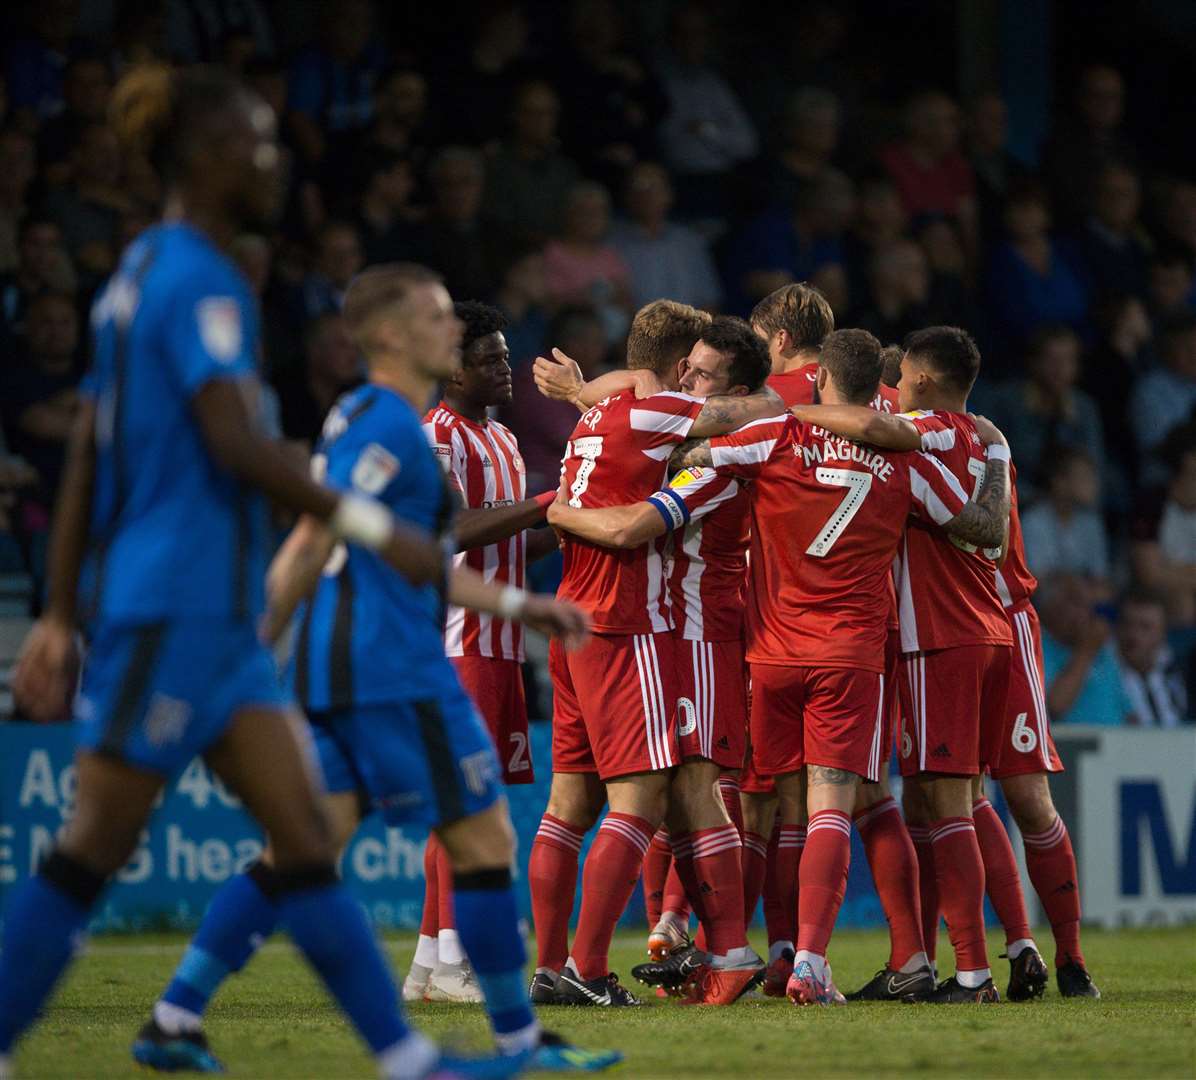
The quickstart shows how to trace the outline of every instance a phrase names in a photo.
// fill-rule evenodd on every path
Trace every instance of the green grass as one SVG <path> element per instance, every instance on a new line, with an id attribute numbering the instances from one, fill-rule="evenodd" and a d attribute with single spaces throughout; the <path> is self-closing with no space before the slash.
<path id="1" fill-rule="evenodd" d="M 639 1010 L 543 1010 L 546 1024 L 587 1046 L 622 1048 L 628 1060 L 610 1075 L 615 1077 L 828 1076 L 1160 1077 L 1196 1075 L 1196 932 L 1187 929 L 1087 933 L 1086 956 L 1105 997 L 1100 1002 L 1062 1002 L 1052 984 L 1044 1001 L 1026 1005 L 943 1008 L 878 1005 L 799 1010 L 782 1001 L 744 1002 L 726 1009 L 689 1009 L 653 999 Z M 374 1077 L 372 1065 L 319 986 L 288 945 L 274 945 L 257 957 L 244 974 L 228 982 L 211 1010 L 208 1030 L 214 1046 L 236 1077 L 307 1078 Z M 127 1047 L 183 948 L 177 935 L 97 939 L 74 969 L 38 1029 L 23 1043 L 16 1061 L 19 1077 L 123 1077 L 135 1074 Z M 887 946 L 880 932 L 837 933 L 831 947 L 837 982 L 848 990 L 865 981 L 882 961 Z M 410 1010 L 421 1028 L 462 1046 L 484 1048 L 486 1027 L 480 1008 L 428 1004 Z M 641 957 L 642 935 L 622 935 L 611 961 L 625 975 Z M 405 971 L 413 942 L 408 936 L 391 942 L 398 971 Z M 995 936 L 989 942 L 1002 992 L 1007 971 Z"/>

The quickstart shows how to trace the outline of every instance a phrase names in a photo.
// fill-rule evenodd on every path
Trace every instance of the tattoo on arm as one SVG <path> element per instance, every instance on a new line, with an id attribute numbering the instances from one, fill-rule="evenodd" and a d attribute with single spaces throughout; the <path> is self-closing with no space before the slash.
<path id="1" fill-rule="evenodd" d="M 844 769 L 812 765 L 807 768 L 808 783 L 815 786 L 820 785 L 847 786 L 859 779 L 859 775 Z"/>
<path id="2" fill-rule="evenodd" d="M 712 452 L 709 441 L 705 439 L 689 439 L 679 445 L 677 449 L 673 451 L 669 461 L 670 473 L 693 467 L 713 467 Z"/>
<path id="3" fill-rule="evenodd" d="M 980 488 L 975 496 L 949 524 L 949 532 L 960 539 L 984 548 L 994 548 L 1002 546 L 1005 538 L 1010 508 L 1010 489 L 1007 463 L 1001 460 L 988 460 Z"/>

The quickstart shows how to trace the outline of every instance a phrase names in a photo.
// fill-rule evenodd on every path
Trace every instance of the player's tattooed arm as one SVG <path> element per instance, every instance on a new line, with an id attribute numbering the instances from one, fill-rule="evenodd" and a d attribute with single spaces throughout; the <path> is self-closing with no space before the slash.
<path id="1" fill-rule="evenodd" d="M 690 429 L 691 437 L 707 437 L 731 432 L 752 421 L 782 414 L 785 408 L 783 400 L 769 387 L 765 386 L 756 392 L 740 396 L 722 395 L 708 397 Z"/>
<path id="2" fill-rule="evenodd" d="M 859 775 L 844 769 L 813 765 L 808 767 L 808 783 L 812 786 L 849 786 L 859 779 Z"/>
<path id="3" fill-rule="evenodd" d="M 658 510 L 649 502 L 599 509 L 586 509 L 569 506 L 567 502 L 559 501 L 549 507 L 548 520 L 552 526 L 593 543 L 612 548 L 635 548 L 666 532 L 666 526 Z"/>
<path id="4" fill-rule="evenodd" d="M 852 405 L 797 405 L 788 410 L 800 421 L 820 427 L 829 432 L 854 441 L 892 450 L 917 450 L 921 448 L 921 436 L 916 426 L 909 420 L 898 415 L 883 413 L 866 406 Z"/>
<path id="5" fill-rule="evenodd" d="M 670 457 L 669 462 L 669 470 L 670 474 L 689 468 L 700 467 L 713 467 L 712 450 L 708 439 L 695 439 L 691 438 L 680 444 Z"/>
<path id="6" fill-rule="evenodd" d="M 983 548 L 1001 548 L 1006 543 L 1010 505 L 1010 487 L 1007 461 L 1000 459 L 990 459 L 986 465 L 980 488 L 957 516 L 947 523 L 946 528 L 949 534 L 958 539 Z"/>

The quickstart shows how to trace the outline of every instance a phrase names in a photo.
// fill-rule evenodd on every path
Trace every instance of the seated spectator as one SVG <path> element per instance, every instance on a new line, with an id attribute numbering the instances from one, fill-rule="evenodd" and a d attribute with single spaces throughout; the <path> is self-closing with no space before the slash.
<path id="1" fill-rule="evenodd" d="M 526 363 L 514 372 L 513 403 L 504 413 L 504 420 L 516 435 L 527 471 L 527 490 L 544 491 L 558 484 L 565 445 L 580 417 L 578 409 L 570 403 L 544 398 L 536 388 L 532 372 L 534 366 Z M 561 309 L 553 319 L 544 343 L 544 352 L 556 347 L 576 361 L 588 381 L 608 370 L 606 363 L 608 348 L 602 320 L 592 308 L 569 306 Z"/>
<path id="2" fill-rule="evenodd" d="M 669 221 L 675 190 L 664 168 L 654 163 L 640 162 L 629 171 L 624 196 L 627 220 L 617 224 L 612 232 L 612 243 L 630 269 L 632 305 L 637 309 L 652 300 L 664 297 L 709 310 L 716 310 L 721 302 L 721 285 L 705 241 L 694 229 Z"/>
<path id="3" fill-rule="evenodd" d="M 1167 474 L 1158 452 L 1167 436 L 1191 417 L 1196 406 L 1196 315 L 1179 316 L 1163 326 L 1159 335 L 1158 348 L 1162 366 L 1141 378 L 1133 388 L 1129 403 L 1129 418 L 1140 455 L 1140 477 L 1144 484 L 1162 487 Z"/>
<path id="4" fill-rule="evenodd" d="M 1006 353 L 1014 356 L 1039 328 L 1047 324 L 1062 323 L 1080 332 L 1084 327 L 1089 303 L 1088 291 L 1081 274 L 1050 236 L 1051 215 L 1044 191 L 1032 181 L 1010 193 L 1004 216 L 1004 236 L 993 255 L 988 267 L 988 300 L 997 336 Z"/>
<path id="5" fill-rule="evenodd" d="M 780 120 L 781 145 L 763 164 L 766 186 L 761 196 L 769 207 L 787 207 L 792 205 L 800 190 L 814 182 L 832 162 L 839 145 L 841 126 L 841 110 L 838 98 L 831 91 L 818 87 L 803 87 L 789 97 Z"/>
<path id="6" fill-rule="evenodd" d="M 1196 312 L 1196 277 L 1193 257 L 1176 245 L 1157 248 L 1150 262 L 1148 295 L 1151 314 L 1156 320 L 1163 321 L 1182 314 Z"/>
<path id="7" fill-rule="evenodd" d="M 951 98 L 937 91 L 916 94 L 907 105 L 904 116 L 905 138 L 885 148 L 880 155 L 880 160 L 895 182 L 908 215 L 931 214 L 947 216 L 958 221 L 969 250 L 975 250 L 976 224 L 975 177 L 970 164 L 960 149 L 960 124 L 958 107 Z"/>
<path id="8" fill-rule="evenodd" d="M 364 265 L 400 261 L 408 257 L 413 243 L 413 229 L 420 217 L 411 205 L 411 197 L 416 185 L 410 160 L 402 154 L 376 147 L 359 158 L 356 189 L 359 193 L 354 218 L 362 244 Z"/>
<path id="9" fill-rule="evenodd" d="M 83 54 L 68 62 L 63 75 L 63 90 L 64 108 L 60 113 L 44 122 L 38 132 L 37 154 L 43 175 L 48 184 L 56 186 L 66 183 L 70 178 L 72 153 L 89 125 L 105 122 L 112 85 L 111 73 L 106 62 L 101 57 Z"/>
<path id="10" fill-rule="evenodd" d="M 529 364 L 543 348 L 548 333 L 549 317 L 546 305 L 548 292 L 542 251 L 533 249 L 514 253 L 503 275 L 503 279 L 495 296 L 495 304 L 507 317 L 507 326 L 504 333 L 508 346 L 512 370 L 516 372 L 525 364 Z"/>
<path id="11" fill-rule="evenodd" d="M 8 128 L 0 132 L 0 272 L 9 273 L 16 269 L 19 260 L 18 241 L 21 223 L 27 212 L 27 196 L 36 174 L 36 157 L 33 139 L 18 128 Z"/>
<path id="12" fill-rule="evenodd" d="M 350 222 L 333 220 L 324 225 L 317 239 L 315 264 L 305 279 L 302 288 L 302 317 L 305 322 L 327 313 L 340 311 L 343 305 L 344 295 L 350 281 L 361 269 L 364 263 L 360 239 L 356 229 Z"/>
<path id="13" fill-rule="evenodd" d="M 122 181 L 122 156 L 115 133 L 103 123 L 93 123 L 86 127 L 70 158 L 71 178 L 67 185 L 49 193 L 42 211 L 59 224 L 65 245 L 78 270 L 85 290 L 93 289 L 112 271 L 119 253 L 118 241 L 122 217 L 130 207 L 130 200 Z"/>
<path id="14" fill-rule="evenodd" d="M 698 6 L 683 5 L 673 10 L 668 48 L 656 69 L 668 101 L 668 111 L 658 132 L 663 159 L 679 180 L 686 199 L 682 210 L 688 217 L 721 218 L 725 212 L 722 188 L 725 176 L 741 163 L 754 159 L 758 151 L 757 133 L 732 88 L 710 61 L 713 28 L 710 13 Z"/>
<path id="15" fill-rule="evenodd" d="M 1058 452 L 1065 447 L 1083 449 L 1100 476 L 1103 470 L 1104 454 L 1103 429 L 1095 401 L 1077 386 L 1080 372 L 1080 342 L 1068 327 L 1055 326 L 1041 329 L 1028 346 L 1027 377 L 1006 382 L 993 393 L 990 406 L 994 421 L 1006 434 L 1018 472 L 1019 494 L 1028 501 L 1047 488 Z"/>
<path id="16" fill-rule="evenodd" d="M 1111 640 L 1111 624 L 1096 608 L 1097 594 L 1093 584 L 1075 575 L 1058 574 L 1040 583 L 1035 600 L 1041 619 L 1046 703 L 1053 723 L 1123 725 L 1131 708 L 1123 689 L 1116 655 Z"/>
<path id="17" fill-rule="evenodd" d="M 74 268 L 63 244 L 61 230 L 55 222 L 41 216 L 29 216 L 21 222 L 18 240 L 18 264 L 15 273 L 0 275 L 0 324 L 3 336 L 10 343 L 24 333 L 25 316 L 30 303 L 35 296 L 47 291 L 70 295 L 75 294 L 76 282 Z M 0 370 L 5 364 L 0 359 Z"/>
<path id="18" fill-rule="evenodd" d="M 1025 179 L 1027 172 L 1025 166 L 1007 150 L 1008 129 L 1006 104 L 997 92 L 984 92 L 972 100 L 967 119 L 967 135 L 968 157 L 976 178 L 977 209 L 979 234 L 982 250 L 987 250 L 1001 230 L 1003 207 L 1011 186 Z"/>
<path id="19" fill-rule="evenodd" d="M 926 257 L 920 247 L 911 241 L 899 241 L 876 253 L 872 259 L 869 278 L 869 289 L 862 306 L 850 320 L 853 324 L 870 332 L 881 341 L 900 342 L 911 332 L 930 324 L 927 305 L 930 288 L 930 278 Z"/>
<path id="20" fill-rule="evenodd" d="M 1094 179 L 1090 215 L 1085 227 L 1075 236 L 1076 258 L 1088 278 L 1089 288 L 1095 293 L 1121 292 L 1143 297 L 1147 291 L 1149 250 L 1146 235 L 1138 220 L 1141 198 L 1139 180 L 1133 169 L 1121 163 L 1109 162 Z"/>
<path id="21" fill-rule="evenodd" d="M 489 299 L 497 286 L 496 268 L 508 243 L 505 232 L 481 213 L 485 178 L 483 160 L 478 151 L 462 146 L 447 146 L 438 151 L 430 163 L 428 176 L 432 201 L 428 216 L 413 228 L 412 260 L 429 266 L 441 273 L 451 296 L 475 299 Z"/>
<path id="22" fill-rule="evenodd" d="M 1060 572 L 1079 575 L 1107 583 L 1109 576 L 1108 546 L 1102 517 L 1099 513 L 1100 479 L 1093 461 L 1086 451 L 1077 447 L 1065 447 L 1054 453 L 1045 483 L 1045 493 L 1034 505 L 1022 513 L 1021 522 L 1028 564 L 1033 574 L 1041 579 Z"/>
<path id="23" fill-rule="evenodd" d="M 759 300 L 784 285 L 812 278 L 820 267 L 830 263 L 842 263 L 843 233 L 854 212 L 854 189 L 850 180 L 837 170 L 827 169 L 814 182 L 800 190 L 790 209 L 769 211 L 751 221 L 731 242 L 725 270 L 730 306 L 736 313 L 746 315 Z"/>
<path id="24" fill-rule="evenodd" d="M 1167 627 L 1166 606 L 1162 598 L 1150 592 L 1141 590 L 1129 592 L 1120 599 L 1117 624 L 1117 656 L 1123 692 L 1130 705 L 1126 723 L 1145 727 L 1174 728 L 1191 719 L 1185 678 L 1166 638 Z"/>
<path id="25" fill-rule="evenodd" d="M 630 273 L 626 263 L 609 240 L 610 218 L 610 199 L 605 188 L 596 183 L 584 182 L 573 187 L 566 206 L 563 229 L 559 237 L 544 247 L 544 263 L 550 301 L 556 304 L 592 305 L 599 314 L 606 329 L 607 340 L 612 342 L 624 336 L 629 325 L 632 312 Z"/>
<path id="26" fill-rule="evenodd" d="M 579 179 L 578 166 L 559 151 L 558 124 L 560 109 L 559 96 L 549 83 L 534 80 L 516 90 L 511 111 L 511 133 L 486 164 L 485 214 L 506 229 L 515 240 L 529 244 L 542 244 L 561 227 L 564 208 L 570 192 Z"/>
<path id="27" fill-rule="evenodd" d="M 361 382 L 363 375 L 360 357 L 340 314 L 326 311 L 308 323 L 304 331 L 302 371 L 276 375 L 275 387 L 278 393 L 282 431 L 285 438 L 305 441 L 309 448 L 317 441 L 328 411 L 341 395 Z"/>
<path id="28" fill-rule="evenodd" d="M 18 363 L 6 371 L 0 382 L 0 415 L 13 449 L 37 471 L 39 481 L 34 494 L 35 501 L 47 512 L 52 505 L 65 462 L 67 445 L 79 405 L 77 355 L 79 344 L 79 320 L 72 296 L 43 292 L 31 302 L 27 318 L 25 350 Z"/>

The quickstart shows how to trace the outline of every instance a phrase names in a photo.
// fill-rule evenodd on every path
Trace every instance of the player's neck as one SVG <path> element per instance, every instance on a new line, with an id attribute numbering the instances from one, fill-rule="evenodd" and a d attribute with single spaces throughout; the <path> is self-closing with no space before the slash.
<path id="1" fill-rule="evenodd" d="M 446 390 L 443 397 L 444 402 L 457 414 L 479 425 L 483 425 L 487 418 L 486 406 L 470 402 Z"/>
<path id="2" fill-rule="evenodd" d="M 774 376 L 794 372 L 811 363 L 817 362 L 818 358 L 816 353 L 806 350 L 800 350 L 789 355 L 777 355 L 772 358 L 771 372 Z"/>
<path id="3" fill-rule="evenodd" d="M 417 411 L 421 413 L 431 404 L 437 381 L 407 366 L 373 364 L 369 370 L 369 381 L 398 393 Z"/>
<path id="4" fill-rule="evenodd" d="M 232 215 L 220 208 L 205 205 L 193 196 L 176 192 L 168 196 L 162 220 L 169 222 L 185 222 L 206 235 L 213 245 L 225 251 L 232 243 L 239 230 L 239 225 Z"/>
<path id="5" fill-rule="evenodd" d="M 967 397 L 959 398 L 941 394 L 928 394 L 914 406 L 918 410 L 951 413 L 967 413 Z"/>

